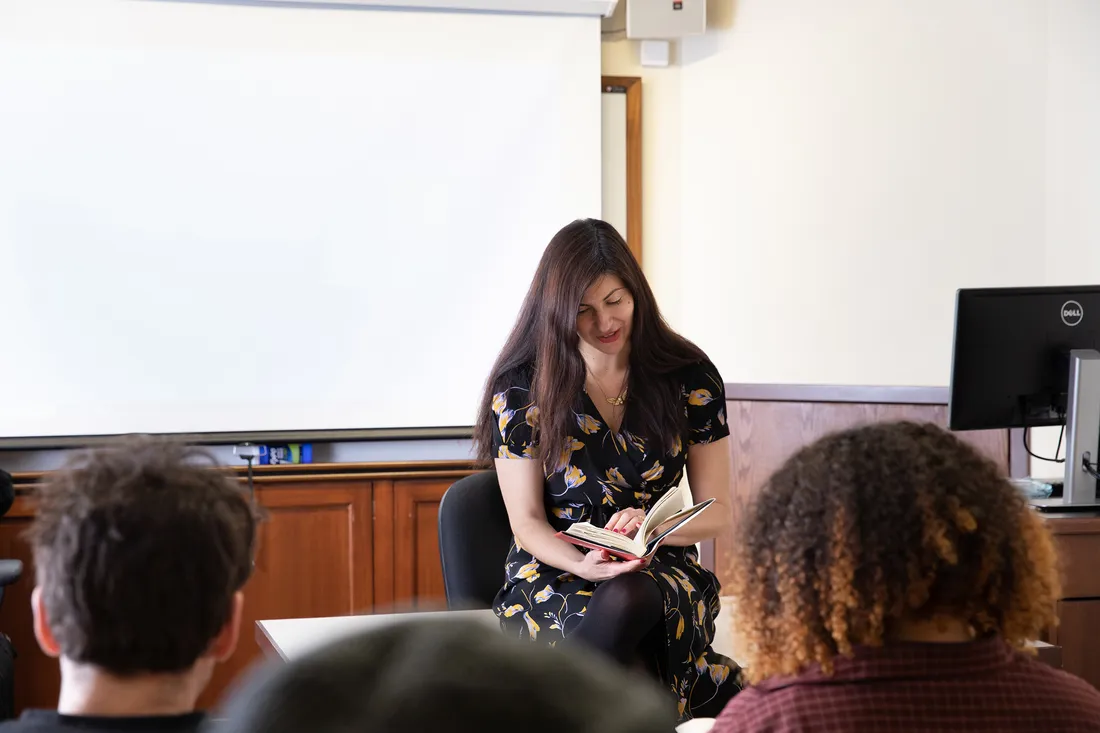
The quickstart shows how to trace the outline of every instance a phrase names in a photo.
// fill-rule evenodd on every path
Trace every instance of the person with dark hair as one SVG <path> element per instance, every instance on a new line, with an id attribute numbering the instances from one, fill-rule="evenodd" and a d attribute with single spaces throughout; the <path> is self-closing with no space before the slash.
<path id="1" fill-rule="evenodd" d="M 506 580 L 493 604 L 508 635 L 550 645 L 565 640 L 595 647 L 625 665 L 646 665 L 671 692 L 682 719 L 713 716 L 739 688 L 736 664 L 712 650 L 720 587 L 715 575 L 700 565 L 695 544 L 726 531 L 731 520 L 729 500 L 730 452 L 723 380 L 702 350 L 672 330 L 663 319 L 639 265 L 615 228 L 599 220 L 578 220 L 558 231 L 545 250 L 513 329 L 488 378 L 474 434 L 479 459 L 496 468 L 515 541 L 506 560 Z M 582 520 L 633 537 L 648 509 L 682 480 L 686 468 L 694 501 L 716 500 L 706 511 L 677 531 L 645 566 L 640 559 L 621 563 L 602 551 L 582 552 L 554 534 Z"/>
<path id="2" fill-rule="evenodd" d="M 769 479 L 747 509 L 733 558 L 734 638 L 740 640 L 748 687 L 719 715 L 713 733 L 815 731 L 1100 731 L 1100 693 L 1082 680 L 1037 661 L 1027 644 L 1054 623 L 1059 587 L 1053 542 L 1042 522 L 997 466 L 959 438 L 934 425 L 899 422 L 859 427 L 830 435 L 799 451 Z"/>
<path id="3" fill-rule="evenodd" d="M 38 489 L 36 516 L 28 532 L 35 564 L 36 586 L 32 594 L 34 632 L 44 653 L 60 658 L 61 687 L 57 711 L 27 710 L 19 719 L 0 725 L 0 731 L 197 731 L 203 717 L 194 708 L 216 665 L 236 648 L 242 611 L 242 588 L 251 574 L 256 521 L 252 505 L 236 481 L 217 470 L 211 456 L 164 440 L 138 439 L 82 454 Z"/>
<path id="4" fill-rule="evenodd" d="M 259 668 L 233 689 L 209 729 L 213 733 L 340 733 L 351 731 L 398 733 L 449 731 L 477 733 L 674 733 L 676 716 L 650 680 L 634 675 L 602 657 L 580 649 L 551 649 L 520 643 L 477 621 L 444 619 L 407 621 L 335 641 L 298 659 Z"/>

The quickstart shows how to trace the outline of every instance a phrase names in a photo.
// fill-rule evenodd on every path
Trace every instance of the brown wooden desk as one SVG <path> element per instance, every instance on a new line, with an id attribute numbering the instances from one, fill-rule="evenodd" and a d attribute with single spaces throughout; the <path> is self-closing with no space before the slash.
<path id="1" fill-rule="evenodd" d="M 1047 642 L 1037 641 L 1034 645 L 1037 651 L 1037 658 L 1041 661 L 1051 666 L 1059 669 L 1063 668 L 1062 655 L 1062 650 L 1060 646 L 1054 645 Z"/>
<path id="2" fill-rule="evenodd" d="M 1043 514 L 1044 519 L 1054 536 L 1062 566 L 1063 588 L 1057 611 L 1059 625 L 1048 634 L 1047 640 L 1061 648 L 1062 668 L 1100 688 L 1100 515 L 1058 514 Z"/>

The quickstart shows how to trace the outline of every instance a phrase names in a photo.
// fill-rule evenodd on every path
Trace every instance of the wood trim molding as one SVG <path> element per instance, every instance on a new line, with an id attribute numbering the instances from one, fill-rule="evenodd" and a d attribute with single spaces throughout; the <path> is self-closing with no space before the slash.
<path id="1" fill-rule="evenodd" d="M 824 385 L 746 383 L 726 383 L 726 400 L 739 401 L 794 402 L 935 405 L 948 405 L 948 388 L 942 387 L 886 386 Z"/>
<path id="2" fill-rule="evenodd" d="M 626 197 L 627 219 L 626 231 L 624 235 L 628 245 L 638 262 L 642 262 L 643 243 L 642 223 L 643 183 L 642 160 L 642 80 L 638 77 L 603 76 L 601 80 L 601 93 L 626 93 L 626 130 L 627 192 Z"/>
<path id="3" fill-rule="evenodd" d="M 351 479 L 376 480 L 400 478 L 459 478 L 477 470 L 477 464 L 471 460 L 436 460 L 366 463 L 341 463 L 285 464 L 253 467 L 254 481 L 258 484 L 291 482 L 307 478 L 312 481 L 333 481 Z M 37 471 L 12 474 L 17 489 L 26 490 L 48 475 L 51 471 Z M 227 471 L 241 478 L 247 477 L 247 466 L 225 466 Z"/>
<path id="4" fill-rule="evenodd" d="M 396 545 L 394 507 L 395 499 L 395 488 L 392 480 L 382 480 L 373 483 L 373 499 L 374 503 L 373 516 L 374 527 L 373 552 L 374 574 L 373 600 L 376 607 L 389 609 L 393 606 L 395 595 L 395 587 Z"/>

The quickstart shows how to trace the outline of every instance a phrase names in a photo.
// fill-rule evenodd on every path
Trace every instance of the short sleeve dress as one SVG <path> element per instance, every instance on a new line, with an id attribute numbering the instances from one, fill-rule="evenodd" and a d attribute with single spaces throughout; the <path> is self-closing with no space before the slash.
<path id="1" fill-rule="evenodd" d="M 728 437 L 723 382 L 714 366 L 705 362 L 685 367 L 678 373 L 687 428 L 671 448 L 649 444 L 625 430 L 615 433 L 600 418 L 598 409 L 585 392 L 578 396 L 573 433 L 563 448 L 563 467 L 546 478 L 545 497 L 548 520 L 557 531 L 584 520 L 602 527 L 616 511 L 632 507 L 647 510 L 669 489 L 681 483 L 689 447 Z M 661 547 L 644 572 L 654 578 L 664 597 L 667 650 L 657 661 L 663 682 L 672 690 L 681 720 L 714 715 L 739 689 L 739 670 L 734 662 L 711 649 L 719 607 L 720 584 L 714 574 L 700 565 L 695 547 Z M 552 645 L 569 635 L 582 618 L 597 584 L 541 563 L 513 541 L 506 563 L 504 584 L 493 604 L 506 634 Z M 493 396 L 492 408 L 499 428 L 494 440 L 497 458 L 533 457 L 532 431 L 538 420 L 538 407 L 532 403 L 529 377 L 520 376 Z"/>

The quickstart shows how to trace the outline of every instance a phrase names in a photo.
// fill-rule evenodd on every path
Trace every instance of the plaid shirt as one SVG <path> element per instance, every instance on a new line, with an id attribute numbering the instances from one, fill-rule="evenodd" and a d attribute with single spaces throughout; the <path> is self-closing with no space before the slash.
<path id="1" fill-rule="evenodd" d="M 837 658 L 833 677 L 826 677 L 818 670 L 787 678 L 768 679 L 739 693 L 719 716 L 711 733 L 783 733 L 799 731 L 870 732 L 1021 731 L 1100 731 L 1100 692 L 1082 680 L 1015 651 L 997 637 L 963 644 L 898 643 L 879 648 L 859 647 L 852 658 Z"/>

